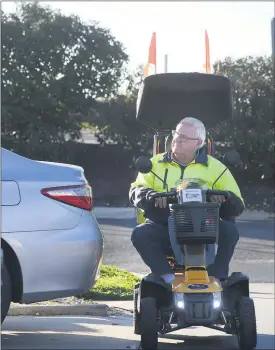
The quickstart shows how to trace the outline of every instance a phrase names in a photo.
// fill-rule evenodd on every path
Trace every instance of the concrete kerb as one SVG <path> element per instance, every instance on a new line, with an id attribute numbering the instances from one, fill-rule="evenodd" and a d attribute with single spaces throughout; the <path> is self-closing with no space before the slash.
<path id="1" fill-rule="evenodd" d="M 18 306 L 12 304 L 8 313 L 8 316 L 54 316 L 67 315 L 74 316 L 78 315 L 79 316 L 88 315 L 93 316 L 104 317 L 108 316 L 109 307 L 105 304 L 86 304 L 78 305 L 80 304 L 74 305 L 69 304 L 55 305 L 22 305 Z"/>
<path id="2" fill-rule="evenodd" d="M 26 304 L 22 304 L 12 303 L 7 316 L 60 316 L 64 315 L 68 316 L 80 316 L 87 315 L 101 317 L 106 317 L 110 314 L 123 314 L 124 311 L 131 311 L 132 307 L 131 308 L 132 301 L 106 301 L 105 303 L 81 304 L 54 304 L 48 305 Z M 140 278 L 144 277 L 144 275 L 133 272 L 128 272 Z"/>
<path id="3" fill-rule="evenodd" d="M 136 215 L 136 211 L 135 208 L 131 207 L 96 207 L 94 210 L 94 214 L 97 219 L 120 219 L 118 220 L 127 219 L 125 220 L 135 219 Z M 273 213 L 269 213 L 262 211 L 251 210 L 246 210 L 242 215 L 237 218 L 237 221 L 250 220 L 274 220 L 275 216 L 275 214 Z"/>

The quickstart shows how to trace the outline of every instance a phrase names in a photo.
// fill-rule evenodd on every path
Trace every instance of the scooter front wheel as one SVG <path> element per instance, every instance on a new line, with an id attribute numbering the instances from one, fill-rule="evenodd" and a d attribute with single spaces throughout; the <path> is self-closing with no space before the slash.
<path id="1" fill-rule="evenodd" d="M 246 297 L 241 297 L 237 304 L 237 314 L 239 321 L 237 334 L 239 346 L 241 350 L 252 350 L 256 348 L 257 344 L 257 332 L 256 319 L 254 303 L 253 299 Z"/>
<path id="2" fill-rule="evenodd" d="M 138 293 L 139 293 L 138 289 L 135 289 L 134 292 L 134 308 L 133 317 L 134 333 L 140 335 L 140 313 L 138 311 L 138 304 L 137 306 L 138 300 Z"/>
<path id="3" fill-rule="evenodd" d="M 152 350 L 157 349 L 158 345 L 158 322 L 157 318 L 158 312 L 156 299 L 151 297 L 148 297 L 141 299 L 140 306 L 140 321 L 141 343 L 141 350 Z"/>

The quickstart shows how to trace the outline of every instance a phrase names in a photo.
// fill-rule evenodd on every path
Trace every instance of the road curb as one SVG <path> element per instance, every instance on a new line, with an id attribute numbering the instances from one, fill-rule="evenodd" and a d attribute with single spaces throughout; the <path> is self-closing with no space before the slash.
<path id="1" fill-rule="evenodd" d="M 104 317 L 108 316 L 109 307 L 105 304 L 89 304 L 75 305 L 64 304 L 60 305 L 31 305 L 17 306 L 11 305 L 10 309 L 7 316 L 51 316 L 68 315 L 72 316 L 73 315 L 82 315 L 80 316 L 86 315 Z"/>

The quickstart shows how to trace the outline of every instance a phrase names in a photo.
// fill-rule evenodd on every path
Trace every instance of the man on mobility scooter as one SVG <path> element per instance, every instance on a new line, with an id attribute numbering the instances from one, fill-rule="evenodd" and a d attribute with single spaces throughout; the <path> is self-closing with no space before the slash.
<path id="1" fill-rule="evenodd" d="M 249 296 L 249 281 L 247 276 L 237 272 L 228 277 L 230 262 L 239 237 L 234 218 L 240 215 L 244 209 L 244 203 L 238 185 L 227 167 L 212 156 L 213 150 L 211 139 L 206 132 L 205 124 L 209 127 L 227 120 L 232 113 L 232 104 L 230 82 L 224 77 L 194 73 L 169 73 L 147 77 L 139 95 L 137 119 L 152 127 L 156 133 L 154 140 L 154 154 L 152 158 L 140 157 L 136 162 L 136 167 L 139 172 L 136 180 L 131 185 L 129 194 L 130 202 L 138 209 L 138 220 L 142 217 L 145 222 L 141 223 L 133 230 L 132 239 L 133 244 L 147 266 L 151 269 L 151 273 L 136 285 L 134 293 L 134 321 L 135 333 L 141 335 L 141 346 L 144 350 L 157 348 L 158 335 L 196 325 L 217 329 L 230 334 L 237 334 L 240 349 L 255 349 L 257 341 L 255 312 L 253 300 Z M 231 151 L 224 156 L 224 162 L 228 165 L 239 165 L 240 159 L 237 152 Z M 164 134 L 166 147 L 164 152 L 159 151 Z M 167 142 L 172 133 L 171 148 L 167 147 Z M 207 152 L 203 147 L 206 140 L 208 145 Z M 170 133 L 175 124 L 177 128 Z M 191 117 L 195 115 L 201 120 Z"/>
<path id="2" fill-rule="evenodd" d="M 165 282 L 170 283 L 174 280 L 175 276 L 162 247 L 168 247 L 170 242 L 168 231 L 168 223 L 169 209 L 166 198 L 155 198 L 155 205 L 146 200 L 154 193 L 163 191 L 163 185 L 152 173 L 146 174 L 140 173 L 135 182 L 131 184 L 130 195 L 130 200 L 134 206 L 144 210 L 144 215 L 147 219 L 145 223 L 139 225 L 133 230 L 132 237 L 133 244 L 143 260 L 149 267 L 154 274 L 163 278 Z M 198 178 L 208 183 L 211 188 L 217 177 L 224 169 L 224 165 L 216 159 L 208 155 L 202 150 L 206 137 L 206 131 L 202 122 L 194 118 L 184 118 L 177 126 L 173 136 L 171 151 L 152 157 L 153 170 L 160 178 L 165 179 L 168 187 L 172 188 L 177 181 L 182 179 L 185 174 L 187 178 Z M 230 218 L 238 216 L 243 213 L 244 207 L 243 200 L 238 186 L 231 173 L 227 171 L 215 185 L 215 189 L 229 191 L 231 195 L 230 199 L 226 200 L 225 196 L 212 196 L 212 201 L 222 203 L 220 211 L 221 220 L 219 227 L 219 237 L 217 253 L 214 264 L 208 267 L 208 274 L 223 281 L 227 279 L 229 270 L 229 264 L 239 237 L 237 228 Z"/>

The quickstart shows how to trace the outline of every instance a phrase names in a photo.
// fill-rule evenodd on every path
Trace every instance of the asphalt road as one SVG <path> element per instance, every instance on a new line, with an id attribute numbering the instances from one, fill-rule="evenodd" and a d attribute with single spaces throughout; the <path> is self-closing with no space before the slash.
<path id="1" fill-rule="evenodd" d="M 240 271 L 249 275 L 251 282 L 258 283 L 274 283 L 274 220 L 259 220 L 247 221 L 239 220 L 237 224 L 240 234 L 240 238 L 233 257 L 230 268 L 231 272 L 236 271 Z M 147 267 L 143 262 L 132 245 L 131 240 L 131 232 L 135 225 L 135 220 L 120 220 L 102 219 L 98 222 L 103 231 L 105 244 L 104 250 L 103 263 L 110 265 L 115 265 L 123 269 L 137 273 L 145 274 L 149 271 Z"/>

